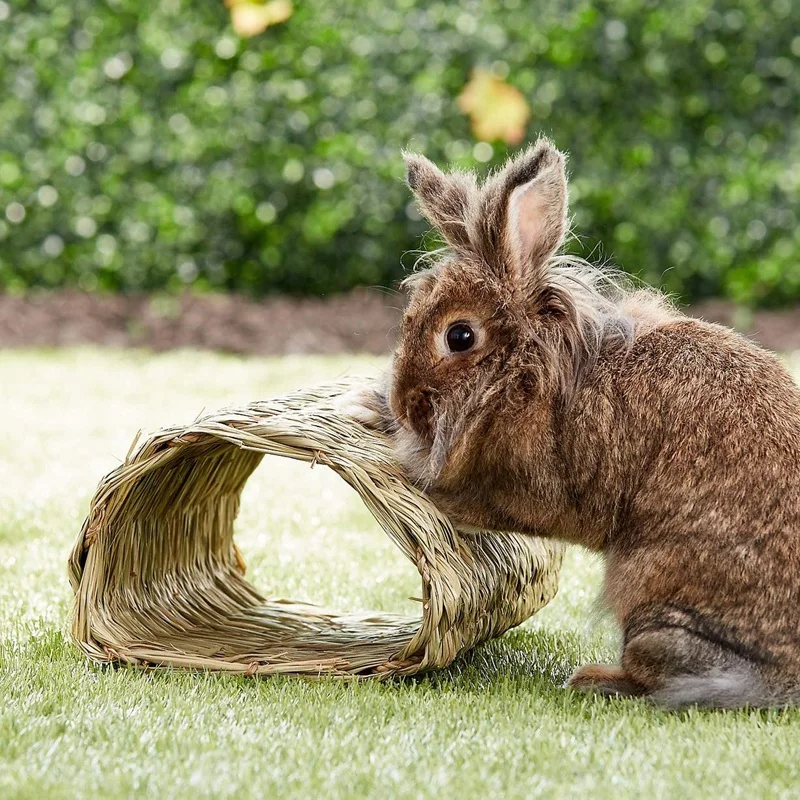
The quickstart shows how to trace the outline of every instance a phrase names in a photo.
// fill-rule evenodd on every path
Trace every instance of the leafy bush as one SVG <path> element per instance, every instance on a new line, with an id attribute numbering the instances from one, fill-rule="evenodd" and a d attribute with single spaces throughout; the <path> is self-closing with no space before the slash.
<path id="1" fill-rule="evenodd" d="M 689 299 L 721 293 L 739 300 L 768 303 L 800 299 L 800 126 L 800 4 L 792 0 L 561 2 L 546 0 L 480 0 L 459 4 L 414 0 L 300 1 L 291 19 L 250 40 L 236 37 L 223 2 L 172 0 L 0 0 L 0 216 L 0 288 L 77 284 L 90 289 L 226 288 L 258 293 L 277 291 L 320 294 L 363 284 L 389 284 L 401 274 L 400 253 L 416 246 L 425 225 L 415 214 L 403 185 L 399 150 L 410 145 L 441 161 L 484 168 L 502 162 L 505 145 L 477 143 L 455 101 L 474 68 L 488 69 L 519 89 L 530 105 L 529 138 L 544 130 L 571 153 L 572 201 L 579 238 L 573 250 L 612 261 Z"/>

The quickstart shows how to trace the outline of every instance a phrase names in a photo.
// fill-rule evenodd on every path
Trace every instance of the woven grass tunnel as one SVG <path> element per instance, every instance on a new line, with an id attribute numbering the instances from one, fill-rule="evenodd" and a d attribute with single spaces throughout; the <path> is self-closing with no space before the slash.
<path id="1" fill-rule="evenodd" d="M 72 634 L 83 651 L 95 662 L 122 662 L 143 667 L 173 666 L 254 675 L 286 673 L 374 676 L 408 675 L 450 664 L 460 654 L 526 620 L 555 596 L 562 556 L 561 545 L 509 533 L 464 534 L 421 492 L 404 479 L 385 436 L 369 431 L 336 410 L 335 398 L 353 384 L 343 382 L 212 414 L 184 427 L 165 428 L 131 450 L 125 462 L 102 479 L 69 561 L 70 580 L 75 594 Z M 282 456 L 330 467 L 354 488 L 384 531 L 418 569 L 422 583 L 422 619 L 382 613 L 335 613 L 310 604 L 265 598 L 244 579 L 245 563 L 234 541 L 234 525 L 244 485 L 265 455 Z"/>

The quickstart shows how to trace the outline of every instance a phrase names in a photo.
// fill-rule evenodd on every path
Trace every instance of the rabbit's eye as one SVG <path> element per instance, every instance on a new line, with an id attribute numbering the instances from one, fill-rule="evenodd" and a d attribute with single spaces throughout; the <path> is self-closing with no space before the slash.
<path id="1" fill-rule="evenodd" d="M 451 352 L 461 353 L 469 350 L 474 346 L 476 338 L 474 331 L 468 324 L 461 322 L 452 325 L 447 329 L 446 338 L 447 345 Z"/>

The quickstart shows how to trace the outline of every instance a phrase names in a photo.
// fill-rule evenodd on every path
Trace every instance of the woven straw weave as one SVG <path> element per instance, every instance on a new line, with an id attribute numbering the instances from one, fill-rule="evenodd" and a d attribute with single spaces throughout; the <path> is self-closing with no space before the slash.
<path id="1" fill-rule="evenodd" d="M 392 458 L 388 440 L 337 412 L 335 400 L 350 384 L 340 383 L 209 415 L 186 427 L 166 428 L 152 436 L 101 482 L 69 561 L 70 580 L 75 594 L 72 636 L 93 661 L 206 669 L 246 674 L 407 675 L 450 664 L 458 655 L 526 620 L 555 596 L 562 556 L 560 545 L 507 533 L 462 534 L 423 494 L 406 481 Z M 308 604 L 266 599 L 244 579 L 244 562 L 232 537 L 243 486 L 265 455 L 287 457 L 330 467 L 356 490 L 384 531 L 416 567 L 422 579 L 422 619 L 378 613 L 339 614 Z"/>

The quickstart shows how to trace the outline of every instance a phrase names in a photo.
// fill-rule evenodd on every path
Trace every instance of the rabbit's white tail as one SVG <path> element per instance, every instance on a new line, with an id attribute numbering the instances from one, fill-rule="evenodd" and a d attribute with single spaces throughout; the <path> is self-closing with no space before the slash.
<path id="1" fill-rule="evenodd" d="M 709 708 L 732 709 L 749 707 L 754 708 L 779 708 L 798 704 L 800 697 L 797 693 L 778 693 L 770 690 L 759 675 L 754 670 L 746 669 L 712 671 L 702 675 L 686 675 L 670 679 L 664 687 L 651 695 L 651 699 L 664 707 L 677 709 L 695 706 Z"/>

